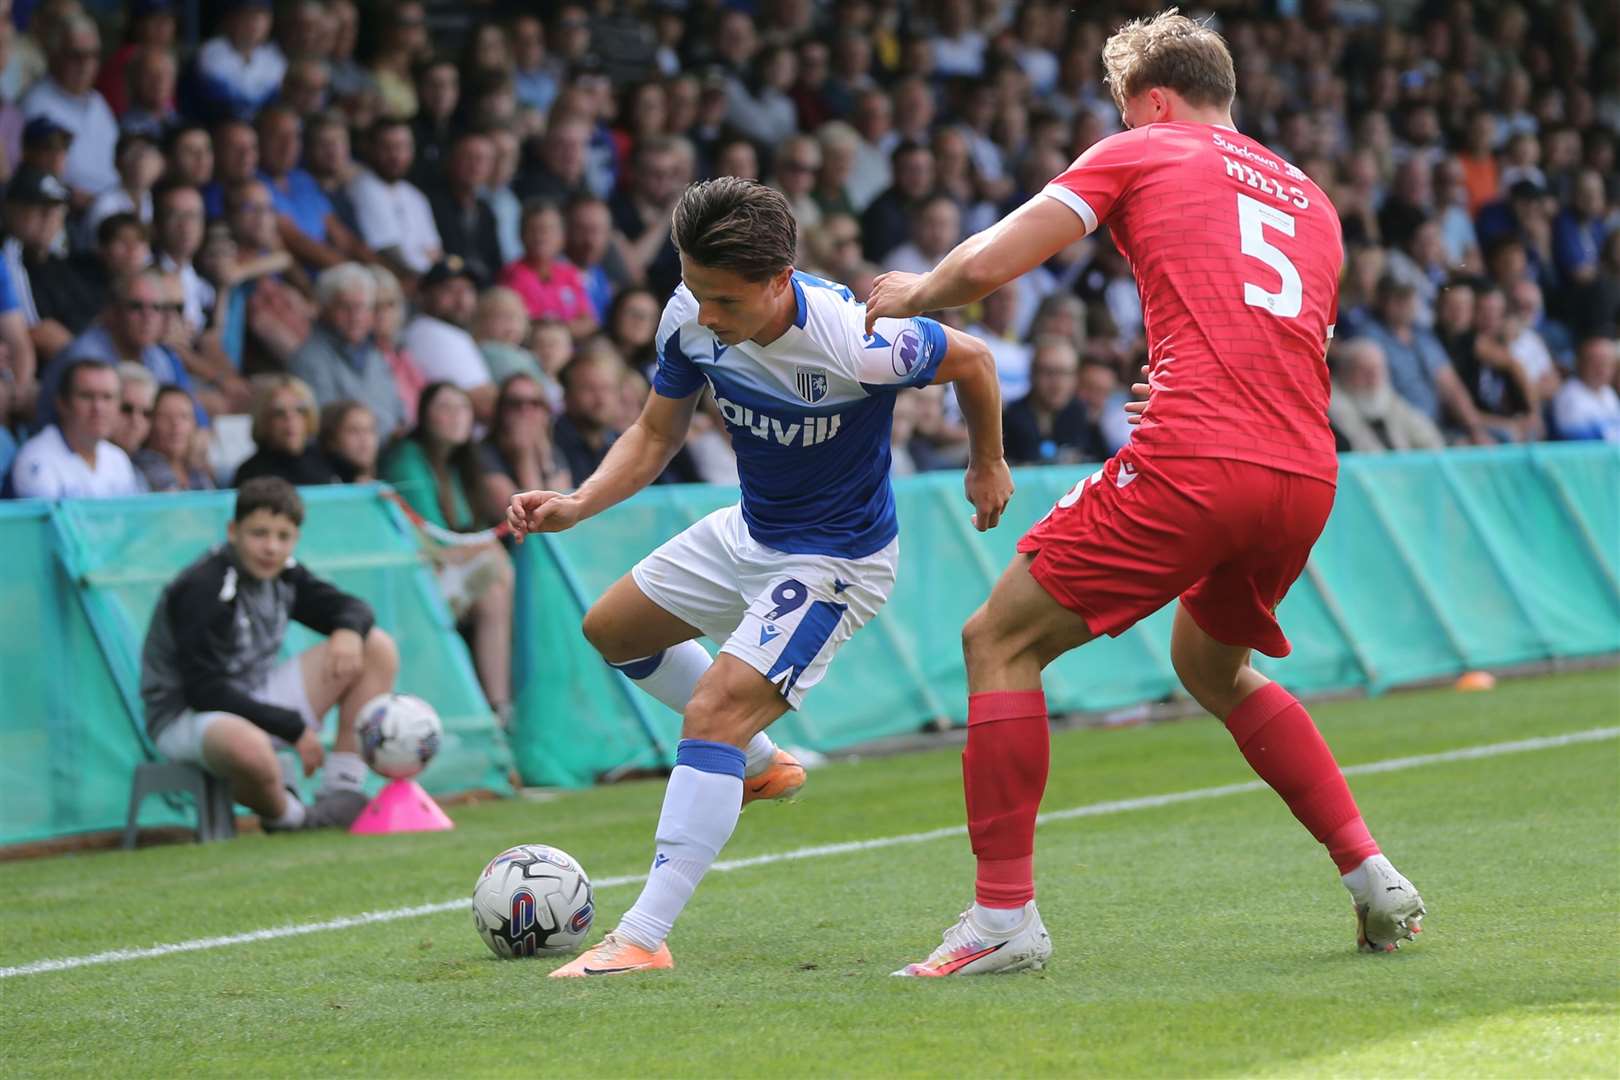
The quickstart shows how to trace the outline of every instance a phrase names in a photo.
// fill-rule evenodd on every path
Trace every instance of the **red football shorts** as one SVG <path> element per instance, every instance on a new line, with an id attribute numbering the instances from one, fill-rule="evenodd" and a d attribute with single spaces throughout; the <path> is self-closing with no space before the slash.
<path id="1" fill-rule="evenodd" d="M 1304 567 L 1331 509 L 1335 488 L 1325 481 L 1241 461 L 1216 458 L 1146 458 L 1126 447 L 1068 493 L 1018 541 L 1018 551 L 1032 555 L 1031 575 L 1058 603 L 1082 616 L 1092 633 L 1116 636 L 1178 596 L 1198 625 L 1215 640 L 1282 658 L 1292 649 L 1273 612 Z"/>

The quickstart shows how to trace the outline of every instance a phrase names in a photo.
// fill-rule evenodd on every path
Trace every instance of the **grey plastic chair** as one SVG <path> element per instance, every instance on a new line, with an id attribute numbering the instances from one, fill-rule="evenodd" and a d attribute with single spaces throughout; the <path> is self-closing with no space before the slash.
<path id="1" fill-rule="evenodd" d="M 170 762 L 153 762 L 138 765 L 134 774 L 128 812 L 121 845 L 126 851 L 135 847 L 138 830 L 137 822 L 140 806 L 149 795 L 173 792 L 190 792 L 197 809 L 196 837 L 199 843 L 230 839 L 237 836 L 229 784 L 194 765 Z"/>

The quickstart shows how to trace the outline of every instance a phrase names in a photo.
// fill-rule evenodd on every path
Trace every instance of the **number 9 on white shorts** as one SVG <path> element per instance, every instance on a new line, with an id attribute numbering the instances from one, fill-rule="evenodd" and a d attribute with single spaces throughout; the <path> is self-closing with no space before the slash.
<path id="1" fill-rule="evenodd" d="M 883 606 L 892 590 L 898 562 L 898 538 L 871 555 L 849 560 L 828 555 L 784 553 L 754 541 L 736 505 L 712 513 L 658 548 L 634 567 L 632 575 L 639 588 L 656 604 L 699 629 L 774 683 L 792 708 L 798 707 L 807 691 L 819 681 L 839 648 Z"/>

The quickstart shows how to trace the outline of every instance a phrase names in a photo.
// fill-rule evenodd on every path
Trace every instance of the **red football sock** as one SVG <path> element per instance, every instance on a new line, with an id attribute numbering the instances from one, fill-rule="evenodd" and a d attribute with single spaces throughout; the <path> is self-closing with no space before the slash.
<path id="1" fill-rule="evenodd" d="M 1335 759 L 1304 707 L 1282 685 L 1272 682 L 1251 694 L 1234 709 L 1224 722 L 1250 765 L 1281 797 L 1314 838 L 1326 846 L 1341 874 L 1348 873 L 1379 851 L 1364 822 Z"/>
<path id="2" fill-rule="evenodd" d="M 1033 855 L 1035 821 L 1049 770 L 1049 728 L 1043 691 L 980 692 L 969 696 L 968 742 L 963 755 L 963 773 L 971 847 L 977 858 L 976 901 L 987 908 L 1018 908 L 1034 898 Z"/>

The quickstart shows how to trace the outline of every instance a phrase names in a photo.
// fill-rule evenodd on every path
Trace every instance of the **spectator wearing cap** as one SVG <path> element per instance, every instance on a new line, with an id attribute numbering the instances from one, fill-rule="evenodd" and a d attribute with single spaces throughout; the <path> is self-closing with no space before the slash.
<path id="1" fill-rule="evenodd" d="M 260 169 L 258 174 L 269 190 L 278 219 L 278 227 L 283 245 L 303 266 L 315 268 L 332 267 L 351 260 L 370 258 L 361 239 L 340 221 L 329 197 L 310 173 L 298 167 L 303 145 L 302 119 L 286 105 L 270 105 L 257 118 Z"/>
<path id="2" fill-rule="evenodd" d="M 110 441 L 119 417 L 120 380 L 111 364 L 88 359 L 68 366 L 59 379 L 59 395 L 53 410 L 60 420 L 49 424 L 20 448 L 11 468 L 12 488 L 19 497 L 52 499 L 113 497 L 139 494 L 140 482 L 127 454 Z"/>
<path id="3" fill-rule="evenodd" d="M 49 360 L 72 340 L 73 332 L 56 320 L 42 318 L 34 298 L 33 275 L 50 270 L 65 259 L 53 249 L 66 220 L 69 189 L 57 177 L 26 164 L 18 168 L 5 190 L 3 213 L 6 237 L 0 248 L 20 309 L 29 329 L 30 338 L 41 361 Z"/>
<path id="4" fill-rule="evenodd" d="M 132 105 L 131 93 L 138 81 L 132 71 L 143 53 L 168 56 L 176 44 L 177 24 L 172 0 L 133 0 L 126 8 L 124 40 L 103 62 L 95 86 L 121 120 Z M 168 95 L 160 101 L 161 106 L 172 107 L 173 81 L 171 77 Z"/>
<path id="5" fill-rule="evenodd" d="M 48 117 L 74 136 L 64 164 L 63 179 L 74 193 L 74 203 L 85 206 L 93 197 L 119 183 L 113 156 L 118 137 L 118 123 L 110 107 L 93 85 L 101 55 L 100 35 L 96 23 L 83 13 L 71 15 L 56 24 L 47 43 L 49 74 L 26 93 L 21 104 L 26 119 Z"/>
<path id="6" fill-rule="evenodd" d="M 66 369 L 79 360 L 95 360 L 114 365 L 125 362 L 139 363 L 151 373 L 159 385 L 176 385 L 190 392 L 191 380 L 183 365 L 160 342 L 164 329 L 166 297 L 161 272 L 152 268 L 118 278 L 114 283 L 109 304 L 94 323 L 47 366 L 41 380 L 42 397 L 39 418 L 44 424 L 54 420 L 54 397 Z"/>
<path id="7" fill-rule="evenodd" d="M 119 176 L 119 183 L 96 197 L 85 214 L 83 230 L 85 236 L 93 238 L 99 225 L 114 214 L 131 213 L 144 223 L 150 224 L 152 217 L 151 190 L 164 170 L 164 158 L 154 141 L 144 134 L 126 132 L 119 137 L 115 158 Z"/>
<path id="8" fill-rule="evenodd" d="M 308 385 L 321 406 L 344 400 L 356 400 L 365 404 L 377 421 L 378 430 L 385 440 L 405 426 L 404 410 L 397 391 L 392 370 L 372 340 L 375 321 L 377 290 L 376 279 L 365 265 L 350 262 L 326 269 L 316 281 L 314 294 L 319 315 L 308 339 L 292 356 L 287 369 Z"/>
<path id="9" fill-rule="evenodd" d="M 495 213 L 482 192 L 491 183 L 497 150 L 489 132 L 474 128 L 460 132 L 451 144 L 442 182 L 430 191 L 429 202 L 445 254 L 460 256 L 482 286 L 493 283 L 503 263 Z"/>
<path id="10" fill-rule="evenodd" d="M 24 126 L 21 143 L 22 151 L 21 163 L 49 174 L 61 180 L 65 172 L 67 156 L 73 140 L 73 134 L 48 116 L 41 116 L 28 121 Z"/>
<path id="11" fill-rule="evenodd" d="M 195 60 L 197 89 L 203 103 L 217 116 L 228 116 L 249 119 L 278 92 L 286 69 L 286 58 L 270 41 L 272 16 L 270 0 L 229 0 L 219 34 L 203 43 Z"/>
<path id="12" fill-rule="evenodd" d="M 1576 352 L 1575 376 L 1564 383 L 1553 401 L 1552 414 L 1558 438 L 1574 440 L 1601 440 L 1611 443 L 1620 443 L 1620 398 L 1615 389 L 1616 374 L 1620 367 L 1620 352 L 1612 335 L 1588 337 L 1579 343 Z"/>
<path id="13" fill-rule="evenodd" d="M 469 331 L 477 304 L 476 282 L 462 259 L 457 256 L 447 256 L 431 267 L 419 280 L 418 312 L 407 325 L 401 342 L 428 383 L 449 382 L 467 392 L 479 421 L 487 424 L 492 416 L 497 389 L 477 343 Z"/>
<path id="14" fill-rule="evenodd" d="M 174 106 L 178 71 L 173 53 L 164 48 L 149 46 L 136 51 L 128 66 L 127 107 L 118 113 L 122 132 L 144 134 L 159 143 L 182 121 Z"/>
<path id="15" fill-rule="evenodd" d="M 370 169 L 360 169 L 348 188 L 358 219 L 362 240 L 402 281 L 412 281 L 430 269 L 443 255 L 443 246 L 427 196 L 408 180 L 414 156 L 414 140 L 410 126 L 402 120 L 385 118 L 374 123 L 368 136 Z"/>

